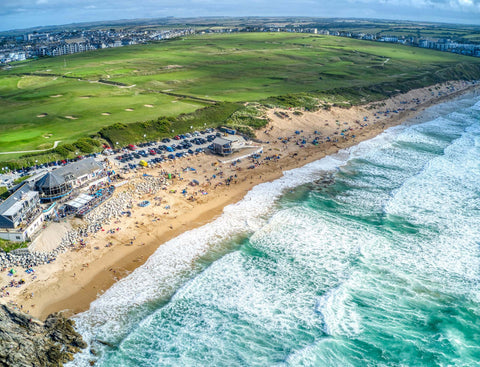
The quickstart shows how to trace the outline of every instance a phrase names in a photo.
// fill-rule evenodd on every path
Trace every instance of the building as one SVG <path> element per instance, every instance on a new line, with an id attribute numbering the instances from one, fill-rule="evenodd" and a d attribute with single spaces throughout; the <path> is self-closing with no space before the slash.
<path id="1" fill-rule="evenodd" d="M 232 141 L 224 138 L 218 137 L 213 140 L 212 145 L 212 151 L 216 154 L 224 156 L 228 155 L 233 153 L 232 146 Z"/>
<path id="2" fill-rule="evenodd" d="M 224 156 L 231 154 L 235 151 L 239 150 L 242 148 L 244 148 L 246 143 L 245 138 L 239 135 L 231 135 L 224 137 L 217 137 L 212 143 L 212 151 L 217 154 Z"/>
<path id="3" fill-rule="evenodd" d="M 46 174 L 36 182 L 35 187 L 38 191 L 43 202 L 53 201 L 62 197 L 70 193 L 72 189 L 71 184 L 67 183 L 64 177 L 58 174 L 54 171 Z"/>
<path id="4" fill-rule="evenodd" d="M 40 229 L 44 219 L 43 212 L 39 206 L 40 200 L 38 192 L 32 190 L 31 184 L 26 183 L 0 204 L 0 238 L 8 240 L 21 242 L 31 238 L 32 235 L 39 229 Z"/>
<path id="5" fill-rule="evenodd" d="M 34 187 L 39 191 L 41 201 L 44 202 L 54 201 L 67 195 L 71 192 L 74 187 L 79 187 L 95 178 L 103 176 L 104 171 L 102 165 L 93 158 L 88 158 L 64 166 L 46 174 L 37 181 Z"/>

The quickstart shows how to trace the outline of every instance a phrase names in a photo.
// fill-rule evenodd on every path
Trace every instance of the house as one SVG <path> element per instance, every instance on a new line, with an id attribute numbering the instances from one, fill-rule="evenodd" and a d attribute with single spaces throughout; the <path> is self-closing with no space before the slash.
<path id="1" fill-rule="evenodd" d="M 0 204 L 0 238 L 9 240 L 22 242 L 28 239 L 39 229 L 40 229 L 44 219 L 43 212 L 39 206 L 40 200 L 38 192 L 32 190 L 31 184 L 26 183 Z"/>

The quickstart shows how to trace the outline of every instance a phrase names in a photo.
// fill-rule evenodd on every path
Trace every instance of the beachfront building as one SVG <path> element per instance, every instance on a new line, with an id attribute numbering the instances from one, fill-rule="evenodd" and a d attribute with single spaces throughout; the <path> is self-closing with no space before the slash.
<path id="1" fill-rule="evenodd" d="M 233 153 L 232 146 L 232 141 L 224 138 L 218 137 L 213 140 L 212 145 L 212 151 L 216 154 L 223 156 L 225 156 Z"/>
<path id="2" fill-rule="evenodd" d="M 105 173 L 101 164 L 97 162 L 94 158 L 87 158 L 64 166 L 46 174 L 36 182 L 35 187 L 39 191 L 41 202 L 47 202 L 57 200 L 71 193 L 72 189 L 82 186 L 87 183 L 96 178 L 100 178 Z"/>
<path id="3" fill-rule="evenodd" d="M 12 241 L 22 242 L 31 238 L 36 231 L 40 229 L 44 220 L 43 212 L 39 206 L 40 202 L 39 194 L 37 191 L 33 191 L 31 186 L 27 182 L 0 204 L 0 238 Z"/>
<path id="4" fill-rule="evenodd" d="M 245 147 L 247 141 L 242 136 L 238 135 L 229 135 L 224 137 L 217 137 L 212 143 L 212 151 L 217 154 L 223 156 L 229 155 L 236 151 L 237 151 Z"/>
<path id="5" fill-rule="evenodd" d="M 41 196 L 42 201 L 46 202 L 55 200 L 64 196 L 71 192 L 71 185 L 68 184 L 63 176 L 59 175 L 54 171 L 46 174 L 36 182 L 35 186 Z"/>

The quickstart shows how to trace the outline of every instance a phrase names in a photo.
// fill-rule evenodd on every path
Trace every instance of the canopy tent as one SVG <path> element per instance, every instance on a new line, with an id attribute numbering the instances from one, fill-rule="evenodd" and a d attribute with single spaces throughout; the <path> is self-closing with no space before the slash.
<path id="1" fill-rule="evenodd" d="M 87 204 L 92 200 L 94 199 L 94 197 L 90 195 L 84 194 L 80 194 L 78 197 L 67 202 L 65 205 L 71 209 L 76 210 L 80 209 L 82 207 Z"/>

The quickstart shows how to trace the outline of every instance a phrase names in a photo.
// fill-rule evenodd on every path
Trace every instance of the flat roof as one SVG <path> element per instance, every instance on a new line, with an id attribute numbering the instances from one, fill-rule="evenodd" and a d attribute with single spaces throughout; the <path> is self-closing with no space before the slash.
<path id="1" fill-rule="evenodd" d="M 229 144 L 233 143 L 231 142 L 233 141 L 229 140 L 219 137 L 218 137 L 214 139 L 212 143 L 215 144 L 217 144 L 223 146 Z"/>
<path id="2" fill-rule="evenodd" d="M 77 209 L 81 208 L 84 205 L 91 201 L 94 197 L 87 194 L 80 194 L 78 197 L 67 202 L 66 205 L 70 206 Z"/>

